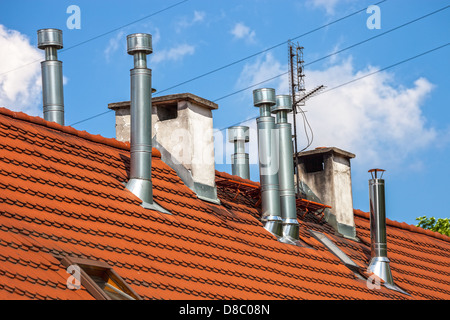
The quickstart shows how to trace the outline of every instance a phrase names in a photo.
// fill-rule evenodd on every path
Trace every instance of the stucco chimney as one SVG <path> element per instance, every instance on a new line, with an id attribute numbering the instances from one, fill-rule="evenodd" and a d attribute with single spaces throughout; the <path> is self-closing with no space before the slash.
<path id="1" fill-rule="evenodd" d="M 153 146 L 161 152 L 162 160 L 174 169 L 185 184 L 195 192 L 199 198 L 208 201 L 218 203 L 217 192 L 215 182 L 215 167 L 212 111 L 218 109 L 218 105 L 210 101 L 189 93 L 152 97 L 152 124 Z M 116 115 L 116 138 L 121 141 L 130 141 L 130 101 L 109 104 L 108 108 L 114 110 Z"/>
<path id="2" fill-rule="evenodd" d="M 310 200 L 319 200 L 323 203 L 332 207 L 326 216 L 327 221 L 342 235 L 351 239 L 356 239 L 356 233 L 354 220 L 351 173 L 351 169 L 350 160 L 356 156 L 351 153 L 335 147 L 325 147 L 298 153 L 299 158 L 298 173 L 302 183 L 301 188 L 303 192 L 309 196 L 315 196 L 319 198 Z"/>

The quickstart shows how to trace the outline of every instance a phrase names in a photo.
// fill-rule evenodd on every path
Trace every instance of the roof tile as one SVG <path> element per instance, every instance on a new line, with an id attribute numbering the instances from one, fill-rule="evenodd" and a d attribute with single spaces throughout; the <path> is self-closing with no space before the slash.
<path id="1" fill-rule="evenodd" d="M 299 215 L 301 239 L 312 248 L 296 247 L 280 243 L 261 226 L 259 209 L 255 200 L 227 188 L 217 186 L 221 205 L 202 202 L 162 160 L 160 152 L 153 148 L 152 177 L 155 201 L 169 211 L 171 216 L 143 208 L 136 197 L 123 186 L 129 174 L 129 144 L 50 123 L 39 118 L 0 109 L 0 204 L 0 298 L 53 299 L 92 299 L 86 289 L 70 290 L 65 287 L 68 273 L 55 257 L 72 256 L 108 262 L 142 297 L 149 299 L 410 299 L 449 299 L 450 238 L 422 231 L 418 228 L 388 220 L 390 259 L 396 283 L 411 293 L 411 297 L 387 289 L 371 290 L 306 230 L 313 229 L 324 233 L 362 268 L 367 266 L 370 255 L 369 214 L 355 210 L 355 221 L 361 242 L 355 242 L 335 236 L 332 228 L 316 217 Z M 258 187 L 258 183 L 217 171 L 217 180 L 225 179 Z"/>

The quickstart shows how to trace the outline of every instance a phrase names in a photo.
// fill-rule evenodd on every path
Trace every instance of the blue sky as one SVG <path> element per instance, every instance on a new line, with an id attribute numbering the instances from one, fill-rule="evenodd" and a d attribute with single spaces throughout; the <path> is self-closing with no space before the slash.
<path id="1" fill-rule="evenodd" d="M 448 6 L 446 0 L 387 0 L 378 4 L 380 11 L 380 29 L 369 29 L 366 23 L 371 14 L 361 10 L 380 1 L 336 0 L 276 1 L 272 0 L 219 1 L 197 0 L 151 1 L 18 0 L 0 2 L 0 106 L 42 116 L 40 68 L 43 52 L 36 48 L 36 30 L 44 28 L 58 28 L 63 30 L 65 49 L 58 54 L 64 69 L 66 124 L 104 137 L 115 137 L 114 114 L 110 112 L 87 121 L 83 120 L 107 111 L 108 103 L 129 100 L 129 71 L 132 67 L 132 57 L 126 54 L 126 35 L 137 32 L 152 33 L 154 53 L 149 58 L 149 66 L 153 71 L 153 87 L 163 94 L 189 92 L 218 103 L 219 109 L 213 113 L 214 128 L 218 130 L 240 122 L 255 128 L 258 111 L 252 104 L 252 90 L 261 87 L 274 87 L 278 94 L 289 94 L 287 74 L 244 91 L 240 90 L 288 71 L 287 40 L 292 39 L 304 47 L 306 90 L 322 84 L 329 89 L 449 43 L 450 37 L 450 8 L 446 9 L 383 35 L 386 31 Z M 417 216 L 449 217 L 450 146 L 449 63 L 450 49 L 448 45 L 440 49 L 317 96 L 308 101 L 304 108 L 314 133 L 312 148 L 323 146 L 335 146 L 356 154 L 352 167 L 354 207 L 368 212 L 368 170 L 376 167 L 386 169 L 387 218 L 414 224 Z M 66 12 L 70 4 L 80 7 L 81 29 L 68 29 L 66 20 L 72 15 Z M 228 152 L 222 159 L 217 159 L 216 170 L 231 172 Z M 381 36 L 314 63 L 309 63 L 377 35 Z M 166 91 L 178 84 L 229 64 L 233 65 Z M 299 148 L 307 145 L 303 127 L 299 125 Z M 250 166 L 252 179 L 258 180 L 258 167 L 254 164 Z M 313 32 L 309 32 L 358 11 L 361 12 Z M 253 143 L 248 149 L 254 154 L 256 147 Z M 218 131 L 215 139 L 221 140 Z"/>

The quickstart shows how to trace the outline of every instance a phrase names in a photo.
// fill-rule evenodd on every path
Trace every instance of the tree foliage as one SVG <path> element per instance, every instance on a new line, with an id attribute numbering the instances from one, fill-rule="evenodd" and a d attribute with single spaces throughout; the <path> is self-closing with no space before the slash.
<path id="1" fill-rule="evenodd" d="M 425 216 L 422 216 L 415 219 L 419 221 L 419 223 L 415 226 L 419 227 L 433 231 L 438 232 L 444 235 L 450 236 L 450 219 L 448 218 L 439 218 L 437 219 L 433 217 L 429 218 Z"/>

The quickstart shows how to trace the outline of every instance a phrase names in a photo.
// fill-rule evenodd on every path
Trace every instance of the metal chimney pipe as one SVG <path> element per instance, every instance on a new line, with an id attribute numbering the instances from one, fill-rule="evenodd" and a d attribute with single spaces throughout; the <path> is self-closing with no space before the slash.
<path id="1" fill-rule="evenodd" d="M 63 85 L 62 62 L 58 61 L 57 50 L 62 49 L 63 48 L 62 31 L 58 29 L 42 29 L 37 31 L 38 37 L 38 48 L 44 50 L 45 50 L 45 61 L 41 61 L 42 81 L 43 108 L 44 120 L 55 122 L 61 125 L 64 125 L 64 108 Z"/>
<path id="2" fill-rule="evenodd" d="M 249 141 L 249 127 L 245 126 L 234 126 L 228 128 L 228 132 L 229 142 L 234 143 L 234 154 L 232 154 L 232 174 L 240 177 L 246 179 L 250 179 L 249 159 L 249 155 L 245 151 L 245 143 Z"/>
<path id="3" fill-rule="evenodd" d="M 275 126 L 275 120 L 271 115 L 271 107 L 276 104 L 275 90 L 267 88 L 253 90 L 254 107 L 260 107 L 260 117 L 257 118 L 257 127 L 260 181 L 261 191 L 262 220 L 265 224 L 264 228 L 279 238 L 282 236 L 282 221 L 280 209 L 280 200 L 278 176 L 278 141 Z"/>
<path id="4" fill-rule="evenodd" d="M 276 100 L 277 104 L 270 111 L 276 115 L 277 122 L 276 127 L 279 133 L 279 170 L 278 174 L 279 180 L 279 188 L 281 208 L 281 214 L 283 221 L 282 231 L 283 239 L 290 241 L 294 241 L 299 239 L 299 224 L 297 220 L 296 197 L 295 193 L 294 178 L 293 152 L 292 143 L 292 129 L 290 124 L 287 119 L 288 112 L 292 110 L 292 100 L 290 95 L 277 95 Z"/>
<path id="5" fill-rule="evenodd" d="M 152 103 L 151 70 L 147 68 L 147 63 L 146 56 L 152 53 L 152 38 L 150 34 L 136 33 L 127 36 L 127 53 L 134 56 L 134 68 L 130 70 L 131 86 L 131 112 L 130 151 L 130 179 L 126 185 L 129 190 L 147 204 L 153 204 L 152 182 L 151 177 L 152 145 Z"/>
<path id="6" fill-rule="evenodd" d="M 385 170 L 379 169 L 373 169 L 369 170 L 373 178 L 369 180 L 370 216 L 371 249 L 371 260 L 369 264 L 368 271 L 373 273 L 390 285 L 394 285 L 394 283 L 387 255 L 386 221 L 385 194 L 385 183 L 384 179 L 381 179 L 382 175 Z M 377 176 L 380 171 L 382 173 L 379 179 Z"/>

